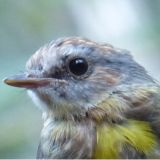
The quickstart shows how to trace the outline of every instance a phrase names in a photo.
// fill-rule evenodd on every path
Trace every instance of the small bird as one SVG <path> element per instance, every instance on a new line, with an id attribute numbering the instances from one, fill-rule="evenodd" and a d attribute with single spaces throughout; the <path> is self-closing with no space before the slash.
<path id="1" fill-rule="evenodd" d="M 84 158 L 88 159 L 113 158 L 130 159 L 139 158 L 160 158 L 160 86 L 147 72 L 142 66 L 135 62 L 129 51 L 117 48 L 107 43 L 99 43 L 80 37 L 70 37 L 59 39 L 43 46 L 29 59 L 26 65 L 26 69 L 24 73 L 7 78 L 3 81 L 7 84 L 12 86 L 26 88 L 33 101 L 39 106 L 42 111 L 42 115 L 44 122 L 37 154 L 37 158 L 49 159 L 51 158 L 64 159 L 68 158 L 73 159 Z"/>

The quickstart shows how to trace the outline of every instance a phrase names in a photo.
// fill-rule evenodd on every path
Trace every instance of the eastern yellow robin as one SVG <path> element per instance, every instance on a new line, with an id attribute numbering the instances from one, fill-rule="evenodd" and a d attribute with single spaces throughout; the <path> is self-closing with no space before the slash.
<path id="1" fill-rule="evenodd" d="M 45 45 L 38 50 L 29 60 L 26 65 L 26 70 L 24 74 L 18 75 L 5 79 L 5 83 L 12 86 L 26 88 L 29 94 L 33 99 L 41 108 L 43 113 L 44 125 L 42 130 L 40 143 L 37 154 L 37 158 L 160 158 L 160 89 L 158 84 L 149 76 L 144 68 L 135 62 L 130 54 L 127 50 L 116 48 L 108 44 L 102 44 L 78 37 L 72 37 L 68 38 L 62 38 Z"/>

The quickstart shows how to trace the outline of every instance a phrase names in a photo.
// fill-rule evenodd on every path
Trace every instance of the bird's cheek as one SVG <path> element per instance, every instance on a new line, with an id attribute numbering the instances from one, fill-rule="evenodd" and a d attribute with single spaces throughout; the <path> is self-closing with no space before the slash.
<path id="1" fill-rule="evenodd" d="M 108 75 L 109 76 L 104 77 L 104 81 L 106 81 L 108 85 L 113 86 L 117 85 L 120 81 L 120 78 L 118 77 L 116 77 Z"/>
<path id="2" fill-rule="evenodd" d="M 120 73 L 114 71 L 109 69 L 106 70 L 107 73 L 103 75 L 105 76 L 102 77 L 104 82 L 105 81 L 106 81 L 108 85 L 113 86 L 114 86 L 120 83 L 121 79 L 121 77 Z"/>
<path id="3" fill-rule="evenodd" d="M 93 82 L 96 84 L 96 83 L 103 86 L 104 84 L 104 88 L 106 86 L 114 86 L 120 83 L 122 75 L 121 77 L 121 73 L 120 73 L 117 71 L 110 68 L 106 68 L 106 67 L 99 66 L 98 68 L 97 66 L 94 72 L 88 79 L 88 81 Z"/>

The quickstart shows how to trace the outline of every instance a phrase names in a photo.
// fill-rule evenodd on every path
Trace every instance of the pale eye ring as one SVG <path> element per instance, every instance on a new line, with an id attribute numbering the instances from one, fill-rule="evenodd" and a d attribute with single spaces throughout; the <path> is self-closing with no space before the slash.
<path id="1" fill-rule="evenodd" d="M 80 57 L 76 57 L 76 58 L 71 59 L 68 64 L 68 68 L 70 72 L 71 73 L 76 76 L 81 76 L 85 75 L 85 74 L 88 70 L 89 65 L 88 64 L 88 63 L 85 59 Z"/>

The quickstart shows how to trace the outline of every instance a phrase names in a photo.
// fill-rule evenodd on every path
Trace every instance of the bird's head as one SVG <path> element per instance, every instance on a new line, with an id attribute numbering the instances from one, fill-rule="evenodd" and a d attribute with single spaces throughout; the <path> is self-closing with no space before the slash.
<path id="1" fill-rule="evenodd" d="M 44 46 L 39 49 L 29 60 L 26 65 L 26 70 L 23 75 L 19 75 L 15 76 L 5 79 L 5 83 L 13 86 L 26 88 L 33 99 L 41 105 L 43 104 L 45 106 L 43 108 L 60 112 L 77 112 L 85 111 L 96 106 L 97 104 L 111 95 L 119 88 L 124 85 L 135 83 L 143 83 L 145 78 L 147 81 L 145 70 L 136 63 L 132 58 L 128 51 L 120 49 L 115 48 L 108 44 L 101 44 L 85 39 L 75 37 L 73 38 L 67 38 L 59 39 Z"/>

